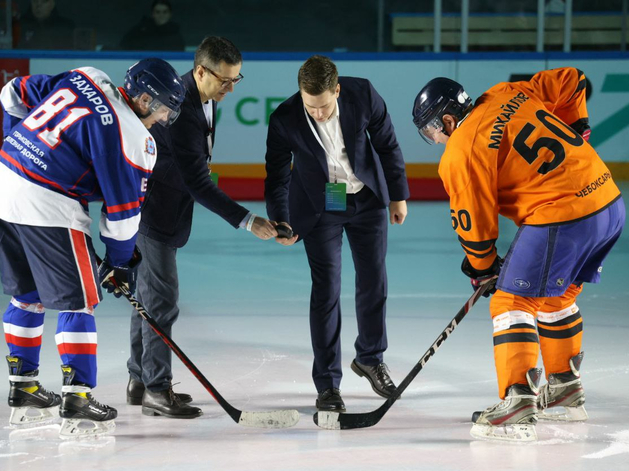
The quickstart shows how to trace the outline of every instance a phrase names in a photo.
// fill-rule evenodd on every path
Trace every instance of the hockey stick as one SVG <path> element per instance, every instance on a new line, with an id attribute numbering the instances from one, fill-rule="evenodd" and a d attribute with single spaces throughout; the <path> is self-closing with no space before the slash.
<path id="1" fill-rule="evenodd" d="M 319 411 L 312 416 L 315 424 L 322 428 L 333 430 L 363 428 L 370 427 L 377 424 L 410 384 L 428 361 L 433 356 L 443 343 L 447 339 L 477 301 L 492 283 L 484 283 L 472 295 L 419 361 L 413 368 L 396 389 L 394 393 L 377 409 L 373 411 L 364 413 L 346 413 Z"/>
<path id="2" fill-rule="evenodd" d="M 112 277 L 108 280 L 122 293 L 140 315 L 149 325 L 153 330 L 179 358 L 225 411 L 238 424 L 249 427 L 266 428 L 286 428 L 294 426 L 299 420 L 299 412 L 295 410 L 278 410 L 263 412 L 242 411 L 234 407 L 225 400 L 194 364 L 148 313 L 142 304 L 134 297 L 126 286 L 120 284 Z M 103 262 L 96 257 L 99 265 Z"/>

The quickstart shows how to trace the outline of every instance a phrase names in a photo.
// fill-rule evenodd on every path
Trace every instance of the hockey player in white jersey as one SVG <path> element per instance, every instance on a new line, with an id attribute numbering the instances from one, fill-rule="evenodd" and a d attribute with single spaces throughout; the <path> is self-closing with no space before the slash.
<path id="1" fill-rule="evenodd" d="M 141 259 L 135 243 L 147 181 L 155 162 L 156 146 L 147 129 L 156 124 L 168 126 L 177 118 L 185 93 L 181 79 L 169 64 L 160 59 L 149 58 L 140 61 L 127 70 L 124 88 L 116 88 L 104 72 L 90 67 L 75 69 L 55 76 L 37 75 L 15 78 L 1 90 L 0 100 L 4 113 L 4 142 L 0 151 L 0 273 L 4 292 L 13 297 L 2 319 L 8 348 L 10 421 L 12 425 L 39 423 L 57 417 L 62 416 L 61 437 L 112 432 L 117 410 L 94 400 L 91 391 L 96 385 L 96 359 L 97 337 L 93 310 L 102 299 L 100 284 L 113 291 L 110 276 L 134 290 L 137 267 Z M 62 363 L 63 382 L 60 396 L 43 388 L 37 379 L 45 309 L 60 310 L 55 338 Z M 100 219 L 100 237 L 106 247 L 104 262 L 98 268 L 91 240 L 88 202 L 103 201 Z"/>

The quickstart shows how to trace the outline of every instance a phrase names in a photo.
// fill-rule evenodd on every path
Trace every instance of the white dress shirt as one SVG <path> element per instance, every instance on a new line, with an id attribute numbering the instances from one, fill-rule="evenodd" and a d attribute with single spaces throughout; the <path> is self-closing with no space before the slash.
<path id="1" fill-rule="evenodd" d="M 359 192 L 363 188 L 364 184 L 356 176 L 351 166 L 345 146 L 340 123 L 340 114 L 338 100 L 334 111 L 328 120 L 324 122 L 315 121 L 317 129 L 314 128 L 308 114 L 307 119 L 316 139 L 325 151 L 329 174 L 330 182 L 335 183 L 346 183 L 347 194 L 354 194 Z"/>
<path id="2" fill-rule="evenodd" d="M 213 118 L 212 113 L 213 104 L 212 99 L 202 104 L 202 107 L 208 124 L 208 128 L 211 129 L 213 124 L 212 119 Z M 209 153 L 211 156 L 213 147 L 211 131 L 207 136 Z"/>
<path id="3" fill-rule="evenodd" d="M 202 108 L 205 115 L 208 124 L 208 128 L 212 129 L 213 119 L 212 121 L 213 116 L 212 111 L 213 106 L 212 99 L 202 104 Z M 245 228 L 249 231 L 251 231 L 251 225 L 253 222 L 256 215 L 250 212 L 242 220 L 239 224 L 239 228 Z M 209 154 L 212 155 L 212 134 L 213 133 L 209 132 L 207 137 Z"/>

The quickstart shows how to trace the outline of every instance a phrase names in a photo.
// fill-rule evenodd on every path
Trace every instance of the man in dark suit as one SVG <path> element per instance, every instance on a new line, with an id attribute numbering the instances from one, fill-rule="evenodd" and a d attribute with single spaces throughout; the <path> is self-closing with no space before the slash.
<path id="1" fill-rule="evenodd" d="M 137 243 L 144 260 L 138 274 L 138 298 L 167 334 L 171 334 L 172 327 L 178 316 L 178 278 L 176 262 L 177 249 L 183 247 L 189 238 L 195 201 L 217 214 L 234 227 L 246 229 L 264 241 L 278 235 L 270 221 L 253 214 L 230 198 L 213 182 L 208 169 L 215 140 L 216 106 L 243 77 L 240 73 L 242 58 L 237 48 L 225 38 L 207 37 L 196 50 L 193 69 L 182 77 L 187 90 L 180 115 L 174 125 L 163 132 L 156 129 L 150 130 L 157 144 L 157 161 L 148 184 Z M 128 363 L 130 378 L 127 390 L 127 403 L 142 406 L 142 414 L 181 418 L 192 418 L 201 415 L 201 409 L 187 405 L 192 399 L 188 394 L 175 394 L 172 389 L 171 351 L 134 310 L 131 322 L 131 353 Z"/>
<path id="2" fill-rule="evenodd" d="M 292 245 L 299 239 L 303 240 L 311 271 L 312 287 L 310 306 L 311 337 L 314 353 L 313 377 L 318 393 L 316 404 L 319 410 L 345 411 L 339 388 L 342 376 L 340 338 L 341 314 L 340 306 L 342 234 L 345 230 L 350 246 L 356 271 L 356 311 L 359 335 L 355 343 L 356 356 L 351 365 L 353 371 L 369 380 L 374 392 L 388 398 L 395 389 L 382 358 L 387 346 L 385 321 L 387 289 L 385 260 L 387 243 L 387 205 L 391 224 L 402 224 L 407 214 L 406 201 L 409 195 L 403 158 L 385 103 L 367 79 L 340 77 L 333 62 L 326 57 L 313 56 L 302 65 L 298 75 L 299 91 L 280 105 L 271 116 L 267 139 L 265 196 L 269 218 L 293 228 L 294 236 L 289 239 L 275 238 L 282 245 Z"/>

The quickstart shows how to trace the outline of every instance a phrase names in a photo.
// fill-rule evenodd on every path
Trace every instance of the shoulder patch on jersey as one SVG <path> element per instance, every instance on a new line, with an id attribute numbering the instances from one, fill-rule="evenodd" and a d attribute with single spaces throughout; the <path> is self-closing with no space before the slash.
<path id="1" fill-rule="evenodd" d="M 156 147 L 155 142 L 152 137 L 153 136 L 150 136 L 145 139 L 145 151 L 148 155 L 153 156 L 157 155 L 156 154 Z"/>

